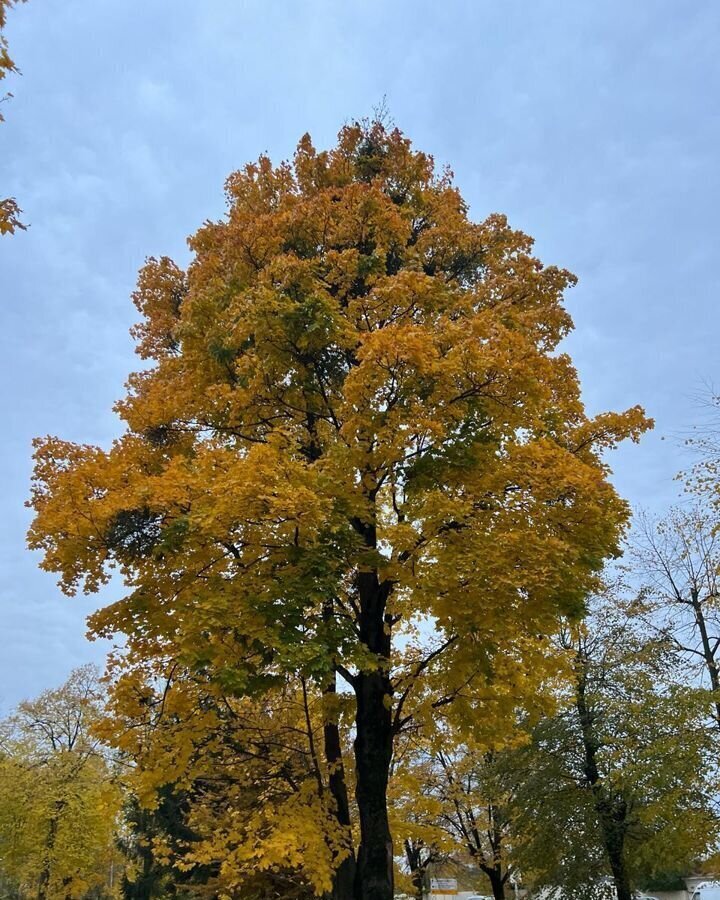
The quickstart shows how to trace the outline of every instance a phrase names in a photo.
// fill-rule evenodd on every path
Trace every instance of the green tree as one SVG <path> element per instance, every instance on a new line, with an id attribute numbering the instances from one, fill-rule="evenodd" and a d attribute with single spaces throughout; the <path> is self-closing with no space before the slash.
<path id="1" fill-rule="evenodd" d="M 707 714 L 707 694 L 679 680 L 666 644 L 643 636 L 633 619 L 614 603 L 604 602 L 581 628 L 568 629 L 563 636 L 564 647 L 572 654 L 574 674 L 564 708 L 557 715 L 543 720 L 535 730 L 533 741 L 512 762 L 520 774 L 516 801 L 530 827 L 521 850 L 523 875 L 530 884 L 553 886 L 565 896 L 602 896 L 602 876 L 611 876 L 619 900 L 631 900 L 633 891 L 652 878 L 690 868 L 694 860 L 713 847 L 718 835 L 718 823 L 712 800 L 717 787 L 717 768 L 712 736 L 704 726 Z"/>

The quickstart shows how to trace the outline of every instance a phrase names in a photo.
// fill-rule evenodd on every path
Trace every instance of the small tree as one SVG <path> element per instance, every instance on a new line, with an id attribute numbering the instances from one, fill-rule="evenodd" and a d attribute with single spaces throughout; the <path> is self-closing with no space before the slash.
<path id="1" fill-rule="evenodd" d="M 148 671 L 126 671 L 116 680 L 111 697 L 111 716 L 104 722 L 103 733 L 130 764 L 126 782 L 129 794 L 126 848 L 133 864 L 126 879 L 125 897 L 136 898 L 164 897 L 171 888 L 177 892 L 197 890 L 225 896 L 299 898 L 330 893 L 335 873 L 352 854 L 350 837 L 337 820 L 328 788 L 330 775 L 319 751 L 323 732 L 322 697 L 281 682 L 258 699 L 227 696 L 212 682 L 172 666 L 167 678 L 148 678 Z"/>
<path id="2" fill-rule="evenodd" d="M 531 775 L 526 748 L 533 726 L 541 719 L 551 717 L 556 710 L 558 689 L 566 688 L 569 671 L 564 653 L 549 639 L 533 647 L 540 656 L 532 660 L 526 647 L 514 662 L 506 656 L 503 689 L 512 701 L 496 707 L 488 696 L 479 705 L 469 730 L 466 720 L 468 713 L 461 703 L 439 711 L 433 728 L 411 728 L 402 732 L 396 748 L 392 784 L 394 830 L 404 838 L 407 863 L 419 899 L 421 879 L 431 870 L 459 874 L 464 882 L 480 893 L 491 893 L 496 900 L 502 900 L 521 882 L 520 850 L 527 837 L 529 815 L 517 801 L 518 790 L 526 787 Z M 538 679 L 537 672 L 553 671 L 553 679 Z"/>

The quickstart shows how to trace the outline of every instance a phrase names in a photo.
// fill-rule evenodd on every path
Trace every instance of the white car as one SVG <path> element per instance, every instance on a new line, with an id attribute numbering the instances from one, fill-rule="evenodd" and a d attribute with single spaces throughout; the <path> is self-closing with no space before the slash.
<path id="1" fill-rule="evenodd" d="M 720 900 L 720 882 L 716 881 L 709 881 L 702 883 L 695 888 L 690 897 L 690 900 Z"/>

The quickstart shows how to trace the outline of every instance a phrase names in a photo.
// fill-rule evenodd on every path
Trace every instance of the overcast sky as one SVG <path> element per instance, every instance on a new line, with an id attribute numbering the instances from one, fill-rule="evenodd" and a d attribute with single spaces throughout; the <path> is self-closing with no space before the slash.
<path id="1" fill-rule="evenodd" d="M 15 97 L 3 106 L 0 196 L 16 195 L 31 226 L 27 232 L 0 239 L 0 265 L 3 440 L 0 444 L 0 609 L 3 651 L 0 657 L 0 710 L 64 679 L 71 667 L 103 655 L 105 647 L 85 641 L 84 615 L 109 597 L 67 600 L 24 546 L 32 437 L 47 434 L 106 445 L 119 430 L 111 409 L 136 361 L 127 331 L 135 316 L 129 296 L 144 256 L 166 254 L 187 262 L 185 240 L 203 221 L 223 214 L 222 183 L 229 172 L 266 150 L 276 161 L 290 156 L 300 135 L 309 130 L 318 146 L 329 146 L 342 123 L 368 114 L 386 96 L 391 116 L 417 145 L 451 167 L 476 219 L 498 210 L 534 237 L 542 260 L 572 269 L 581 280 L 567 299 L 577 327 L 567 346 L 576 361 L 591 412 L 643 403 L 658 422 L 654 434 L 612 456 L 616 484 L 633 503 L 659 512 L 678 496 L 674 475 L 685 463 L 678 439 L 700 415 L 692 399 L 706 379 L 720 381 L 718 354 L 720 63 L 720 4 L 715 0 L 605 0 L 599 4 L 574 0 L 254 0 L 31 0 L 11 12 L 7 37 L 23 76 L 5 82 Z"/>

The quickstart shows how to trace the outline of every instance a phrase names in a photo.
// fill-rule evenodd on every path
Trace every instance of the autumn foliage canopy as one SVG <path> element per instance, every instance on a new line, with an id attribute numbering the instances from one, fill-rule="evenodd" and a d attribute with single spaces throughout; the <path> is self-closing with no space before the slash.
<path id="1" fill-rule="evenodd" d="M 604 561 L 615 553 L 629 512 L 610 484 L 603 453 L 625 437 L 636 439 L 649 423 L 639 408 L 587 418 L 570 358 L 557 348 L 572 326 L 562 298 L 574 277 L 533 257 L 531 240 L 496 214 L 475 224 L 448 171 L 441 172 L 398 131 L 367 123 L 345 127 L 332 151 L 318 152 L 304 136 L 291 163 L 274 166 L 265 156 L 230 176 L 226 185 L 228 212 L 223 221 L 206 223 L 189 241 L 195 257 L 185 272 L 168 258 L 147 260 L 133 298 L 142 318 L 133 333 L 146 369 L 130 377 L 126 396 L 116 405 L 126 431 L 108 450 L 49 438 L 37 442 L 31 541 L 66 592 L 99 590 L 117 569 L 128 587 L 124 597 L 91 618 L 96 635 L 123 634 L 126 642 L 115 706 L 129 723 L 147 714 L 146 684 L 162 676 L 169 686 L 162 700 L 216 719 L 222 700 L 276 713 L 283 696 L 315 696 L 321 729 L 313 797 L 294 795 L 293 829 L 323 835 L 327 867 L 315 850 L 287 859 L 318 893 L 327 891 L 342 864 L 355 897 L 390 900 L 393 850 L 386 802 L 394 742 L 409 725 L 438 734 L 445 716 L 475 735 L 522 701 L 554 666 L 546 641 L 561 616 L 579 615 Z M 176 735 L 175 754 L 154 754 L 158 783 L 178 780 L 202 745 L 203 727 Z M 271 850 L 255 844 L 249 865 L 241 851 L 249 831 L 227 826 L 221 855 L 239 860 L 227 883 L 241 884 Z M 340 838 L 325 833 L 324 817 L 336 820 Z M 140 729 L 122 738 L 140 752 Z M 349 728 L 343 731 L 339 708 L 350 704 Z M 274 844 L 271 869 L 284 865 Z"/>

